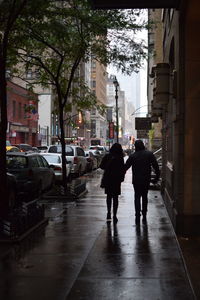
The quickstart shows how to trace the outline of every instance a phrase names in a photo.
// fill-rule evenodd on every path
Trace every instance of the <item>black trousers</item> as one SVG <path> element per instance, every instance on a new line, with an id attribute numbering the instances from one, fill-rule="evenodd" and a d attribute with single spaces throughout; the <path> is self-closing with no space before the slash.
<path id="1" fill-rule="evenodd" d="M 147 211 L 148 199 L 148 195 L 149 183 L 134 183 L 133 186 L 134 186 L 135 196 L 135 214 L 136 216 L 140 216 L 141 210 L 143 215 L 146 215 Z M 142 211 L 141 208 L 141 198 L 142 200 Z"/>
<path id="2" fill-rule="evenodd" d="M 113 215 L 116 216 L 118 208 L 118 195 L 107 194 L 107 200 L 106 198 L 107 205 L 107 209 L 108 213 L 111 213 L 111 209 L 112 201 L 113 199 Z"/>

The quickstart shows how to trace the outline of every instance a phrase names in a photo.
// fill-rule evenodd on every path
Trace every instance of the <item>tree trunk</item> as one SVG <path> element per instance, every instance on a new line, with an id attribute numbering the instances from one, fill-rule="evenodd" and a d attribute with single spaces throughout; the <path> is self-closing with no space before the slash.
<path id="1" fill-rule="evenodd" d="M 64 189 L 65 194 L 67 190 L 67 181 L 66 164 L 66 159 L 65 146 L 65 142 L 64 125 L 63 110 L 61 107 L 59 110 L 59 117 L 60 133 L 60 138 L 62 150 L 62 182 Z"/>
<path id="2" fill-rule="evenodd" d="M 7 183 L 7 178 L 6 171 L 7 173 L 6 162 L 6 144 L 7 122 L 7 91 L 6 87 L 7 85 L 5 75 L 6 74 L 5 69 L 5 62 L 0 53 L 0 196 L 0 218 L 5 219 L 7 218 L 9 210 L 8 198 Z"/>

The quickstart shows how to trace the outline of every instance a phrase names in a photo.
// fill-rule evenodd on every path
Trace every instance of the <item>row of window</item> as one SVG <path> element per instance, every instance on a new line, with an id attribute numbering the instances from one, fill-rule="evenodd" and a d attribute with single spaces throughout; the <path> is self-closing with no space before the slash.
<path id="1" fill-rule="evenodd" d="M 23 105 L 22 103 L 14 101 L 12 101 L 12 108 L 13 118 L 17 118 L 16 117 L 20 119 L 23 118 L 25 119 L 26 117 L 26 104 Z"/>

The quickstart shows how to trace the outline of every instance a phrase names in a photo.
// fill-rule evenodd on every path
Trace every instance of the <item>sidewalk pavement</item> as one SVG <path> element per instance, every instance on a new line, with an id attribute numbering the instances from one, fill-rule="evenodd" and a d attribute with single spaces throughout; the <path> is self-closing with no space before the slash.
<path id="1" fill-rule="evenodd" d="M 178 239 L 182 254 L 183 254 L 184 260 L 185 263 L 191 280 L 194 291 L 195 291 L 196 299 L 200 299 L 200 237 L 198 236 L 193 236 L 185 237 L 179 236 Z"/>
<path id="2" fill-rule="evenodd" d="M 5 300 L 93 300 L 181 300 L 195 299 L 178 243 L 162 200 L 159 191 L 149 191 L 148 217 L 147 225 L 136 226 L 134 218 L 133 189 L 131 182 L 131 170 L 127 172 L 125 181 L 122 185 L 122 194 L 119 201 L 118 224 L 106 224 L 106 207 L 104 191 L 99 187 L 102 170 L 98 170 L 87 178 L 87 185 L 88 193 L 76 202 L 71 204 L 57 201 L 46 204 L 46 214 L 49 218 L 49 224 L 40 233 L 36 232 L 22 243 L 15 245 L 8 250 L 5 255 L 1 255 L 0 282 L 0 299 Z"/>

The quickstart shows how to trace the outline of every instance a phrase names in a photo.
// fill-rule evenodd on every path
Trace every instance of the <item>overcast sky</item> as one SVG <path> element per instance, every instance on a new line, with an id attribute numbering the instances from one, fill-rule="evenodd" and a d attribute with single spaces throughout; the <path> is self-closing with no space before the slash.
<path id="1" fill-rule="evenodd" d="M 111 74 L 116 75 L 118 81 L 120 85 L 120 89 L 124 91 L 125 91 L 125 96 L 128 101 L 133 102 L 134 96 L 133 83 L 134 77 L 132 76 L 127 76 L 123 75 L 111 66 L 108 69 L 108 73 Z M 140 87 L 140 97 L 141 95 L 140 102 L 140 106 L 143 106 L 147 104 L 147 72 L 146 63 L 144 68 L 140 70 L 140 82 L 141 80 Z M 142 113 L 143 111 L 143 114 L 147 112 L 147 107 L 142 107 L 138 112 Z"/>
<path id="2" fill-rule="evenodd" d="M 122 72 L 117 72 L 117 71 L 112 65 L 107 68 L 109 74 L 110 74 L 116 75 L 118 81 L 120 85 L 120 89 L 124 91 L 125 91 L 125 95 L 128 101 L 133 102 L 134 96 L 133 83 L 134 77 L 132 76 L 125 76 L 120 73 Z M 140 107 L 145 106 L 138 110 L 141 114 L 141 116 L 145 116 L 147 112 L 147 101 L 147 62 L 145 62 L 143 67 L 140 71 L 140 81 L 141 79 L 140 86 L 140 96 L 141 94 L 140 101 Z M 147 30 L 142 31 L 144 32 L 139 32 L 137 36 L 139 40 L 140 38 L 146 42 L 147 45 L 147 40 L 148 34 Z M 147 19 L 147 14 L 146 17 Z"/>

